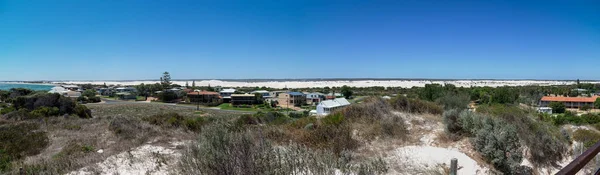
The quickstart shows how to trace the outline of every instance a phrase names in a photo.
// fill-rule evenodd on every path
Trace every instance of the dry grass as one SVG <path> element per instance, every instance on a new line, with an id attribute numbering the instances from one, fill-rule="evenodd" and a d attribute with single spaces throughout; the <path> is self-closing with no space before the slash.
<path id="1" fill-rule="evenodd" d="M 192 140 L 196 137 L 194 133 L 179 129 L 152 125 L 142 120 L 142 118 L 161 113 L 167 113 L 172 112 L 191 117 L 211 117 L 222 116 L 226 118 L 232 118 L 236 114 L 227 112 L 213 111 L 196 111 L 191 108 L 150 104 L 94 104 L 88 106 L 94 117 L 90 119 L 84 119 L 77 117 L 60 117 L 48 118 L 42 122 L 40 129 L 48 133 L 50 140 L 49 145 L 37 155 L 28 157 L 22 161 L 16 163 L 14 167 L 22 167 L 30 174 L 60 174 L 79 169 L 103 161 L 108 157 L 137 147 L 147 143 L 160 144 L 177 141 Z M 103 153 L 96 153 L 102 148 Z"/>

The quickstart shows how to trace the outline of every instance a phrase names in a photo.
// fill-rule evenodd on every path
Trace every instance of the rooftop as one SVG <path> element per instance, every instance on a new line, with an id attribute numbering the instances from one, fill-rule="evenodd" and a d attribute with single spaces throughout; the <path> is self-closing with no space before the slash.
<path id="1" fill-rule="evenodd" d="M 219 92 L 223 93 L 233 93 L 237 90 L 233 89 L 224 89 Z"/>
<path id="2" fill-rule="evenodd" d="M 253 97 L 256 95 L 250 94 L 232 94 L 231 97 Z"/>
<path id="3" fill-rule="evenodd" d="M 600 96 L 586 97 L 557 97 L 545 96 L 540 100 L 542 101 L 561 102 L 590 102 L 592 103 L 596 101 L 596 99 Z"/>
<path id="4" fill-rule="evenodd" d="M 287 94 L 294 96 L 300 96 L 305 95 L 303 93 L 299 92 L 287 92 Z"/>
<path id="5" fill-rule="evenodd" d="M 326 100 L 319 103 L 319 105 L 325 107 L 329 108 L 333 107 L 346 106 L 351 104 L 344 98 L 335 98 L 337 99 L 330 100 Z"/>
<path id="6" fill-rule="evenodd" d="M 196 92 L 190 92 L 186 94 L 188 95 L 219 95 L 219 93 L 210 91 L 194 91 Z"/>
<path id="7" fill-rule="evenodd" d="M 269 91 L 263 90 L 258 90 L 251 92 L 252 93 L 269 93 Z"/>

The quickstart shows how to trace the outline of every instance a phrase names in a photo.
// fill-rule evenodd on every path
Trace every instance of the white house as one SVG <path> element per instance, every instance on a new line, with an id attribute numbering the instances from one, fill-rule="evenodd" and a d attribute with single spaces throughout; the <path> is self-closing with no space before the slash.
<path id="1" fill-rule="evenodd" d="M 346 106 L 350 105 L 350 101 L 349 103 L 345 98 L 335 98 L 337 99 L 321 101 L 317 106 L 317 115 L 323 116 L 331 113 Z"/>
<path id="2" fill-rule="evenodd" d="M 539 107 L 537 110 L 537 112 L 542 113 L 552 114 L 552 108 L 550 107 Z"/>
<path id="3" fill-rule="evenodd" d="M 270 91 L 262 90 L 257 90 L 252 92 L 249 94 L 254 94 L 258 93 L 262 95 L 263 98 L 271 98 L 271 93 L 268 92 Z"/>
<path id="4" fill-rule="evenodd" d="M 224 89 L 219 92 L 219 93 L 223 100 L 223 102 L 230 102 L 231 100 L 231 95 L 237 91 L 234 89 Z"/>

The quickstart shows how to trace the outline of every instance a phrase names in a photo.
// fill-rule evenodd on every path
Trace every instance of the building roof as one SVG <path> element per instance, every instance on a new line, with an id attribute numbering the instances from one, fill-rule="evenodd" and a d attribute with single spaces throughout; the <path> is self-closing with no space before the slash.
<path id="1" fill-rule="evenodd" d="M 305 95 L 303 93 L 299 92 L 287 92 L 287 94 L 294 96 Z"/>
<path id="2" fill-rule="evenodd" d="M 233 89 L 224 89 L 219 92 L 221 93 L 233 93 L 237 90 Z"/>
<path id="3" fill-rule="evenodd" d="M 190 92 L 186 94 L 188 95 L 219 95 L 219 93 L 210 91 L 194 91 L 196 92 Z"/>
<path id="4" fill-rule="evenodd" d="M 350 105 L 350 103 L 344 98 L 335 98 L 337 99 L 330 100 L 326 100 L 319 103 L 319 106 L 327 107 L 328 108 L 344 106 Z"/>
<path id="5" fill-rule="evenodd" d="M 250 93 L 253 93 L 251 94 L 258 93 L 269 93 L 269 91 L 263 90 L 257 90 Z"/>
<path id="6" fill-rule="evenodd" d="M 596 99 L 600 96 L 586 97 L 558 97 L 544 96 L 541 100 L 541 101 L 560 102 L 590 102 L 592 103 L 596 101 Z"/>
<path id="7" fill-rule="evenodd" d="M 253 97 L 256 95 L 252 94 L 232 94 L 231 97 Z"/>
<path id="8" fill-rule="evenodd" d="M 68 88 L 79 88 L 79 86 L 75 85 L 62 85 L 63 87 Z"/>

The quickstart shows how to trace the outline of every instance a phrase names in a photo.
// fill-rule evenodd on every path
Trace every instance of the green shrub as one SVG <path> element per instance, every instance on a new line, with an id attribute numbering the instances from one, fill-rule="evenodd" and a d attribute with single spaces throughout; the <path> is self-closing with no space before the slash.
<path id="1" fill-rule="evenodd" d="M 59 115 L 59 109 L 56 107 L 47 107 L 43 106 L 45 107 L 40 107 L 30 112 L 34 115 L 44 116 L 47 117 L 51 116 L 55 116 Z"/>
<path id="2" fill-rule="evenodd" d="M 438 103 L 443 106 L 445 110 L 456 109 L 460 111 L 468 108 L 468 104 L 470 103 L 470 99 L 468 95 L 464 94 L 462 94 L 448 93 L 442 97 L 437 100 Z"/>
<path id="3" fill-rule="evenodd" d="M 39 125 L 32 123 L 17 123 L 15 124 L 6 124 L 0 126 L 0 150 L 2 150 L 0 154 L 0 162 L 3 164 L 0 164 L 0 171 L 5 171 L 10 169 L 9 161 L 16 160 L 23 158 L 27 156 L 38 154 L 49 144 L 49 140 L 45 132 L 39 131 Z"/>
<path id="4" fill-rule="evenodd" d="M 92 118 L 91 110 L 89 109 L 84 105 L 77 105 L 74 110 L 74 113 L 81 118 Z"/>
<path id="5" fill-rule="evenodd" d="M 397 97 L 392 99 L 390 102 L 393 108 L 397 110 L 409 112 L 414 113 L 423 113 L 438 114 L 442 114 L 443 112 L 443 108 L 442 108 L 435 103 L 432 102 L 415 99 L 411 99 L 403 96 L 399 96 Z"/>
<path id="6" fill-rule="evenodd" d="M 566 110 L 566 106 L 561 102 L 552 102 L 548 105 L 552 108 L 552 112 L 555 113 L 564 113 Z"/>
<path id="7" fill-rule="evenodd" d="M 517 133 L 517 131 L 515 127 L 501 120 L 494 120 L 490 118 L 485 118 L 483 122 L 483 128 L 478 131 L 472 142 L 476 150 L 481 153 L 481 155 L 497 169 L 508 174 L 514 174 L 523 159 L 522 150 Z"/>
<path id="8" fill-rule="evenodd" d="M 8 107 L 0 109 L 0 115 L 2 115 L 7 114 L 16 110 L 14 107 Z"/>
<path id="9" fill-rule="evenodd" d="M 183 128 L 191 131 L 196 132 L 200 131 L 202 126 L 208 122 L 208 121 L 201 117 L 198 117 L 192 118 L 181 115 L 177 113 L 162 113 L 164 114 L 159 114 L 148 117 L 143 118 L 143 120 L 148 122 L 151 124 L 164 127 L 173 128 Z"/>
<path id="10" fill-rule="evenodd" d="M 111 120 L 109 124 L 108 129 L 114 133 L 114 134 L 123 139 L 128 140 L 134 139 L 138 139 L 142 140 L 146 139 L 138 135 L 141 134 L 148 133 L 152 132 L 151 128 L 145 127 L 141 124 L 143 123 L 137 119 L 133 118 L 120 117 L 116 117 Z"/>
<path id="11" fill-rule="evenodd" d="M 335 126 L 340 125 L 344 120 L 344 115 L 341 113 L 336 113 L 328 115 L 321 119 L 322 124 L 326 126 L 332 125 Z"/>
<path id="12" fill-rule="evenodd" d="M 579 129 L 573 133 L 573 138 L 575 141 L 582 142 L 584 145 L 584 147 L 588 148 L 595 144 L 596 142 L 600 141 L 600 133 L 599 133 L 595 131 L 583 129 Z"/>
<path id="13" fill-rule="evenodd" d="M 327 150 L 310 149 L 306 147 L 294 144 L 290 145 L 274 146 L 264 137 L 251 131 L 235 132 L 230 131 L 221 125 L 211 125 L 203 132 L 197 142 L 193 143 L 182 155 L 178 168 L 181 174 L 200 174 L 231 175 L 246 174 L 250 175 L 267 174 L 334 174 L 337 168 L 342 174 L 354 174 L 358 173 L 369 174 L 382 174 L 387 172 L 387 167 L 384 161 L 377 159 L 370 161 L 357 163 L 350 154 L 341 154 L 344 156 L 339 157 Z"/>
<path id="14" fill-rule="evenodd" d="M 444 122 L 446 126 L 446 131 L 453 134 L 460 134 L 465 131 L 463 131 L 462 124 L 459 118 L 460 116 L 460 111 L 457 110 L 457 109 L 454 109 L 443 112 L 443 116 Z"/>

